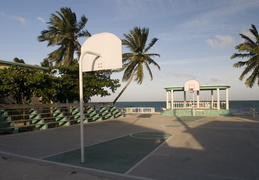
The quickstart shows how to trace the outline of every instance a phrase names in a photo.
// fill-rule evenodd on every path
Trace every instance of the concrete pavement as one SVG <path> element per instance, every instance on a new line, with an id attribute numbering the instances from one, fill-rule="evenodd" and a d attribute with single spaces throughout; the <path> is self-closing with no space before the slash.
<path id="1" fill-rule="evenodd" d="M 239 116 L 223 117 L 209 116 L 201 118 L 195 121 L 186 120 L 182 117 L 170 116 L 155 114 L 132 114 L 121 118 L 100 122 L 85 124 L 85 145 L 88 146 L 123 136 L 133 133 L 144 132 L 161 132 L 173 134 L 165 143 L 134 166 L 126 174 L 120 174 L 50 162 L 42 160 L 43 158 L 80 148 L 80 134 L 78 125 L 47 130 L 0 136 L 0 166 L 1 170 L 0 177 L 2 179 L 29 179 L 102 179 L 140 179 L 205 180 L 209 179 L 222 180 L 234 179 L 239 180 L 250 180 L 259 179 L 259 123 L 258 118 L 253 118 L 249 116 Z"/>

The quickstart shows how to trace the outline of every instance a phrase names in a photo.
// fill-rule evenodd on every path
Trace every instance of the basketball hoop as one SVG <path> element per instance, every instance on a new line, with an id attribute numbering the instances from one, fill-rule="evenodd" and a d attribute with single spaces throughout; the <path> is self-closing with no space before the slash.
<path id="1" fill-rule="evenodd" d="M 184 91 L 191 91 L 189 92 L 199 91 L 200 89 L 200 85 L 198 81 L 194 80 L 189 80 L 185 82 L 184 85 Z"/>

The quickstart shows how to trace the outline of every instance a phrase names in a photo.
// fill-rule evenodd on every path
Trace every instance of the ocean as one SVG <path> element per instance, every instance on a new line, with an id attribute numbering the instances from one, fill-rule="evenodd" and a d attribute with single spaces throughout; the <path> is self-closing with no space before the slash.
<path id="1" fill-rule="evenodd" d="M 230 112 L 234 114 L 245 114 L 249 113 L 250 108 L 253 108 L 257 111 L 255 112 L 259 112 L 259 101 L 250 101 L 252 100 L 247 101 L 243 100 L 244 101 L 229 101 Z M 117 108 L 134 107 L 154 107 L 156 112 L 162 112 L 162 108 L 165 108 L 166 106 L 166 102 L 164 101 L 145 101 L 141 102 L 116 102 L 116 104 L 115 104 Z"/>

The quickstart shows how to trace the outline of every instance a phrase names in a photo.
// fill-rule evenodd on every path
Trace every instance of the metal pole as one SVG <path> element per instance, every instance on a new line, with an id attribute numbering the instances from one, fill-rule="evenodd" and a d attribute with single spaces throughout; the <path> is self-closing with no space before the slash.
<path id="1" fill-rule="evenodd" d="M 79 60 L 79 91 L 80 111 L 80 135 L 81 153 L 81 163 L 85 163 L 84 143 L 84 111 L 83 102 L 84 104 L 83 97 L 83 63 L 84 55 L 86 54 L 90 54 L 98 56 L 96 57 L 101 57 L 101 55 L 100 53 L 96 53 L 91 51 L 85 51 L 81 56 Z"/>
<path id="2" fill-rule="evenodd" d="M 79 60 L 79 88 L 80 94 L 79 98 L 80 102 L 80 134 L 81 150 L 81 163 L 85 163 L 84 145 L 84 117 L 83 100 L 83 85 L 82 68 L 82 62 L 81 62 L 83 58 Z"/>
<path id="3" fill-rule="evenodd" d="M 193 95 L 193 116 L 195 116 L 195 108 L 194 105 L 195 107 L 194 102 L 194 91 L 192 91 Z"/>

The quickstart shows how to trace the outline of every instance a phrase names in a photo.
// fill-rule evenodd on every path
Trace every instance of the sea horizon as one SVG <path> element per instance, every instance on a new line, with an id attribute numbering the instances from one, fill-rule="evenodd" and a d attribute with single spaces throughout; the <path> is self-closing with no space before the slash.
<path id="1" fill-rule="evenodd" d="M 259 100 L 229 100 L 229 109 L 231 113 L 236 114 L 240 113 L 242 114 L 248 114 L 251 108 L 255 109 L 256 112 L 259 112 Z M 165 109 L 166 107 L 166 101 L 119 101 L 115 103 L 115 105 L 117 108 L 136 107 L 153 107 L 155 108 L 155 112 L 162 112 L 164 107 Z M 174 101 L 177 102 L 184 102 L 182 101 Z M 199 101 L 202 102 L 209 102 L 207 101 Z M 222 101 L 224 101 L 223 99 Z M 215 103 L 215 100 L 214 101 Z"/>
<path id="2" fill-rule="evenodd" d="M 129 100 L 125 101 L 116 101 L 119 102 L 166 102 L 166 100 L 144 100 L 142 101 L 138 100 L 130 101 L 132 100 Z M 259 99 L 257 100 L 228 100 L 231 101 L 259 101 Z M 173 101 L 176 102 L 183 102 L 183 100 L 175 100 L 177 101 Z M 209 100 L 207 100 L 202 100 L 199 102 L 205 102 Z M 224 100 L 219 100 L 222 101 L 226 101 Z M 106 102 L 110 102 L 112 101 L 108 101 Z M 214 101 L 215 103 L 215 98 Z"/>

